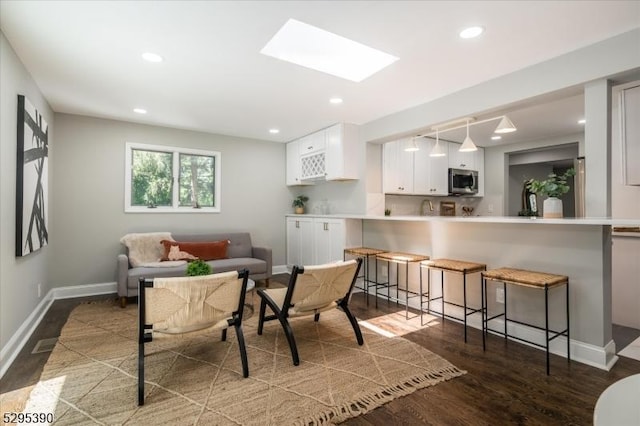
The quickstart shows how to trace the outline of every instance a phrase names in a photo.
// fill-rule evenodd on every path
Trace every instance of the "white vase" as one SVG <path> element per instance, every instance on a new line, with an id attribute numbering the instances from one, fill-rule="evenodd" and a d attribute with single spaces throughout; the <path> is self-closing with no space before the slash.
<path id="1" fill-rule="evenodd" d="M 549 197 L 543 201 L 543 218 L 563 218 L 563 205 L 562 200 L 556 197 Z"/>

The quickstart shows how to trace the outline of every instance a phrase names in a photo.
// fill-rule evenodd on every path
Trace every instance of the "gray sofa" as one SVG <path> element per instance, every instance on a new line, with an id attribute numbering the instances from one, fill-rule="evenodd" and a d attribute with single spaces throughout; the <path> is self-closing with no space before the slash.
<path id="1" fill-rule="evenodd" d="M 237 232 L 229 233 L 171 234 L 174 240 L 179 241 L 201 242 L 227 240 L 231 241 L 227 248 L 227 258 L 207 261 L 212 267 L 214 273 L 245 269 L 249 270 L 250 278 L 254 280 L 265 280 L 267 287 L 272 273 L 272 253 L 271 248 L 259 247 L 253 247 L 249 233 Z M 146 266 L 132 267 L 127 254 L 119 254 L 117 258 L 117 289 L 122 308 L 126 306 L 127 298 L 137 296 L 139 278 L 147 278 L 185 276 L 187 264 L 170 267 L 150 267 Z"/>

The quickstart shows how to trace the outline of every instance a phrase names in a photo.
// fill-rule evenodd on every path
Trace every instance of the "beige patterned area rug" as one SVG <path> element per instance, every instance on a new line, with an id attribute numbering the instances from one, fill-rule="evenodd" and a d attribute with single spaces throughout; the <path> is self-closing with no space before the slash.
<path id="1" fill-rule="evenodd" d="M 367 412 L 394 399 L 466 373 L 435 354 L 401 337 L 384 337 L 363 327 L 364 345 L 358 346 L 348 319 L 341 311 L 325 312 L 316 324 L 311 317 L 291 321 L 297 341 L 301 360 L 300 366 L 293 366 L 287 342 L 277 321 L 266 323 L 263 336 L 256 335 L 257 313 L 243 322 L 250 372 L 249 378 L 242 378 L 240 357 L 233 329 L 229 329 L 227 342 L 221 342 L 219 334 L 188 339 L 154 341 L 146 345 L 146 401 L 143 407 L 137 406 L 137 306 L 132 304 L 123 310 L 113 303 L 81 304 L 71 314 L 37 384 L 26 403 L 25 412 L 55 413 L 55 424 L 150 424 L 249 425 L 334 424 Z"/>

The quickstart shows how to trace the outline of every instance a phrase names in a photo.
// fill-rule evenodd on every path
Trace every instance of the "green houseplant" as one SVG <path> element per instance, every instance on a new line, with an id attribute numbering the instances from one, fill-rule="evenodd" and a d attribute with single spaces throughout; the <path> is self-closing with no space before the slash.
<path id="1" fill-rule="evenodd" d="M 295 209 L 295 213 L 298 214 L 303 214 L 304 212 L 304 208 L 305 204 L 309 199 L 307 196 L 303 195 L 298 195 L 293 201 L 292 205 Z"/>
<path id="2" fill-rule="evenodd" d="M 543 217 L 548 218 L 559 218 L 563 217 L 562 206 L 562 202 L 558 197 L 568 192 L 571 189 L 567 182 L 569 178 L 575 175 L 575 170 L 571 168 L 561 175 L 554 173 L 550 173 L 545 180 L 541 180 L 531 179 L 526 187 L 534 194 L 549 197 L 544 200 L 543 207 Z"/>
<path id="3" fill-rule="evenodd" d="M 193 276 L 208 275 L 212 273 L 212 267 L 204 261 L 199 259 L 189 263 L 186 270 L 186 276 Z"/>

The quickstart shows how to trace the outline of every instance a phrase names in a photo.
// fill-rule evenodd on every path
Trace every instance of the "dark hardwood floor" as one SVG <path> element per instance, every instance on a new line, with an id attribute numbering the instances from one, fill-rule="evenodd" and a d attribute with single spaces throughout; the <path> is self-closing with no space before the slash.
<path id="1" fill-rule="evenodd" d="M 551 355 L 551 376 L 545 376 L 545 352 L 512 341 L 506 342 L 497 336 L 490 336 L 486 352 L 482 350 L 482 338 L 479 330 L 469 329 L 468 343 L 464 344 L 462 324 L 452 321 L 435 319 L 426 327 L 419 327 L 419 321 L 404 321 L 404 307 L 382 301 L 376 310 L 370 297 L 370 307 L 366 306 L 364 294 L 353 294 L 350 306 L 357 317 L 413 341 L 443 357 L 458 367 L 467 371 L 465 375 L 395 400 L 367 414 L 347 421 L 347 425 L 512 425 L 589 425 L 593 423 L 593 412 L 598 396 L 612 383 L 630 375 L 640 373 L 640 361 L 622 357 L 609 372 L 575 362 L 568 365 L 565 358 Z M 98 300 L 115 296 L 60 300 L 55 302 L 30 340 L 0 382 L 0 394 L 35 384 L 49 354 L 30 354 L 38 340 L 57 336 L 72 309 L 80 303 L 89 300 Z M 626 344 L 637 337 L 638 330 L 613 327 L 618 350 L 622 348 L 616 337 L 616 332 Z M 274 277 L 271 283 L 287 282 L 287 274 Z"/>

